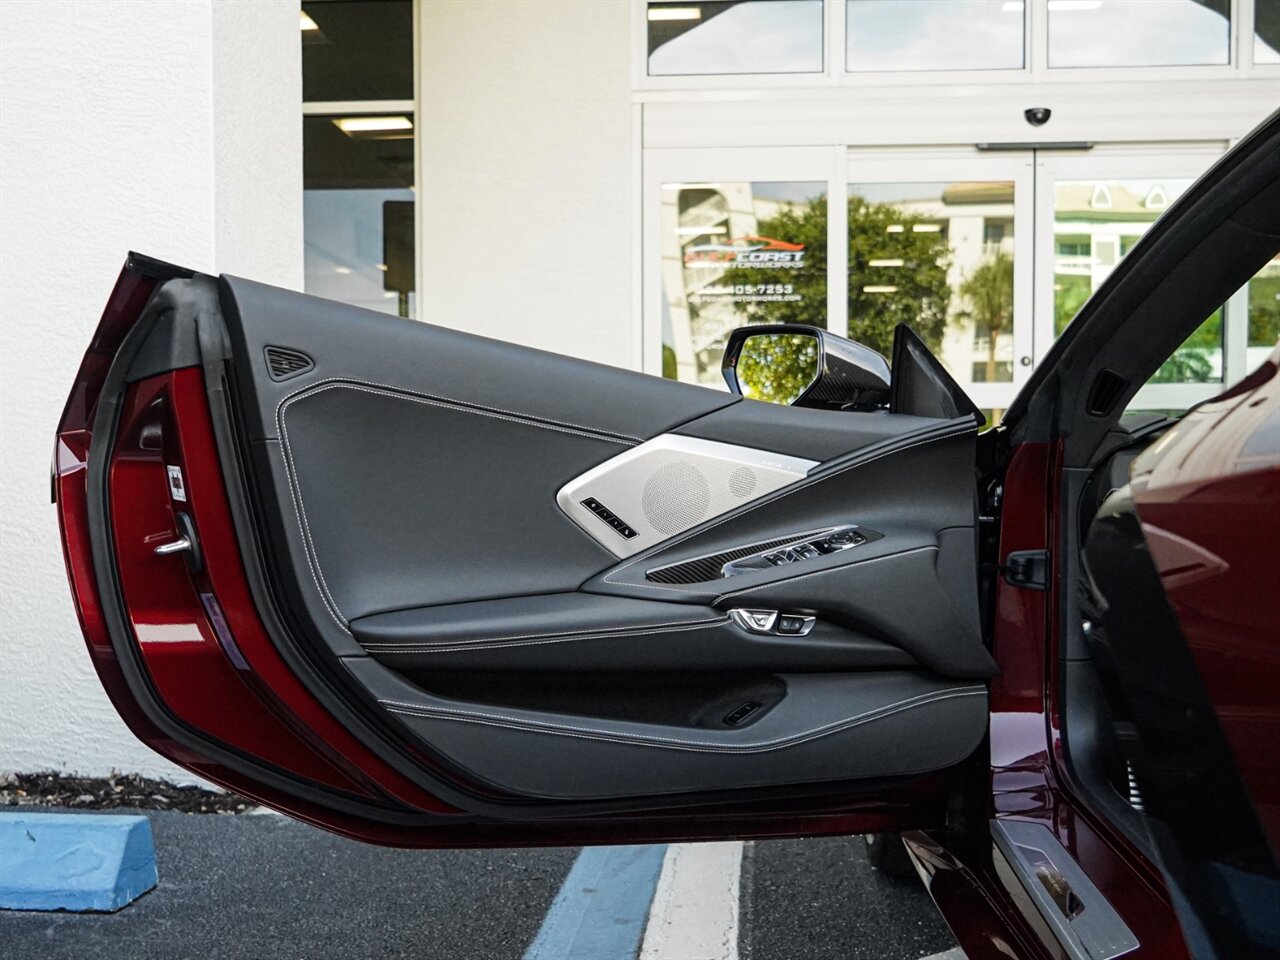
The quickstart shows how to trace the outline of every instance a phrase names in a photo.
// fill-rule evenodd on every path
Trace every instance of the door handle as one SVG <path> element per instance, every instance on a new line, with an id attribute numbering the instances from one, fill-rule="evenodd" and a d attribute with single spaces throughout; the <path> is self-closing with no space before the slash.
<path id="1" fill-rule="evenodd" d="M 193 546 L 192 542 L 187 536 L 182 536 L 171 542 L 160 545 L 154 548 L 154 553 L 158 555 L 168 555 L 192 550 Z"/>
<path id="2" fill-rule="evenodd" d="M 203 558 L 194 524 L 190 516 L 184 511 L 175 511 L 174 518 L 177 535 L 176 539 L 156 546 L 153 551 L 157 556 L 183 555 L 192 574 L 200 574 L 203 569 Z"/>

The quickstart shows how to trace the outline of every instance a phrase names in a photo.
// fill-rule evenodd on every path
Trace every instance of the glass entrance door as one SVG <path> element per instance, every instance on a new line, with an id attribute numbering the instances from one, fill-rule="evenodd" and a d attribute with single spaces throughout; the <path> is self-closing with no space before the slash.
<path id="1" fill-rule="evenodd" d="M 726 338 L 735 327 L 750 323 L 791 322 L 827 327 L 831 313 L 830 281 L 842 271 L 837 250 L 829 245 L 833 152 L 828 148 L 734 150 L 649 151 L 646 157 L 645 289 L 646 293 L 647 368 L 686 382 L 723 387 L 720 364 Z"/>
<path id="2" fill-rule="evenodd" d="M 847 329 L 841 331 L 888 354 L 894 325 L 904 321 L 932 348 L 955 379 L 995 423 L 1031 372 L 1033 355 L 1032 290 L 1033 268 L 1033 158 L 1030 152 L 975 155 L 971 152 L 958 156 L 927 154 L 895 155 L 851 154 L 847 161 Z"/>
<path id="3" fill-rule="evenodd" d="M 1163 212 L 1221 155 L 1217 152 L 1172 149 L 1137 152 L 1099 147 L 1087 153 L 1061 154 L 1039 151 L 1036 158 L 1037 196 L 1035 362 L 1039 363 L 1082 305 L 1103 282 Z M 1243 376 L 1245 359 L 1237 333 L 1244 331 L 1244 310 L 1230 301 L 1224 309 L 1215 311 L 1151 379 L 1131 404 L 1131 409 L 1182 410 L 1221 391 L 1223 385 Z"/>
<path id="4" fill-rule="evenodd" d="M 789 322 L 822 326 L 889 354 L 894 325 L 905 321 L 923 338 L 994 424 L 1077 311 L 1169 205 L 1221 154 L 1214 150 L 1173 148 L 1135 152 L 1103 147 L 1086 152 L 920 150 L 894 153 L 816 147 L 646 151 L 644 256 L 646 369 L 688 382 L 723 388 L 718 366 L 729 330 L 746 323 Z M 1134 398 L 1133 409 L 1183 410 L 1245 374 L 1250 356 L 1250 309 L 1260 316 L 1258 290 L 1245 289 L 1212 315 Z"/>

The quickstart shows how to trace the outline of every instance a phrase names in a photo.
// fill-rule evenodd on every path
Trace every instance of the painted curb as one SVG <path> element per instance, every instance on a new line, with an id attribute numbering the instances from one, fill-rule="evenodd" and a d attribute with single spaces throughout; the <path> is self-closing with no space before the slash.
<path id="1" fill-rule="evenodd" d="M 112 912 L 122 908 L 155 886 L 158 879 L 152 830 L 144 816 L 46 813 L 0 813 L 0 909 L 41 911 Z"/>

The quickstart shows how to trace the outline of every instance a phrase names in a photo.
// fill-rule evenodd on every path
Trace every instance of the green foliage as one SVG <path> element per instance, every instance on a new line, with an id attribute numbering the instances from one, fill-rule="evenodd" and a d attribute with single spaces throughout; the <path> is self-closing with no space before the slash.
<path id="1" fill-rule="evenodd" d="M 1213 377 L 1213 355 L 1222 353 L 1222 312 L 1221 308 L 1204 321 L 1164 363 L 1150 379 L 1150 383 L 1199 383 L 1210 382 Z"/>
<path id="2" fill-rule="evenodd" d="M 1077 274 L 1054 274 L 1055 336 L 1060 336 L 1091 295 L 1092 291 L 1091 282 L 1088 276 Z"/>
<path id="3" fill-rule="evenodd" d="M 665 379 L 669 379 L 673 380 L 678 379 L 678 365 L 676 353 L 674 347 L 665 343 L 662 346 L 662 375 Z"/>
<path id="4" fill-rule="evenodd" d="M 949 247 L 944 232 L 914 232 L 913 225 L 930 221 L 904 212 L 891 203 L 871 203 L 856 195 L 849 200 L 849 242 L 848 337 L 887 355 L 891 351 L 894 326 L 905 321 L 933 350 L 939 350 L 947 319 L 951 291 L 947 282 Z M 822 199 L 814 199 L 759 222 L 756 229 L 760 235 L 805 245 L 806 255 L 800 269 L 733 267 L 718 281 L 725 284 L 791 284 L 803 298 L 797 302 L 768 302 L 743 304 L 744 323 L 782 322 L 826 326 L 827 205 Z M 902 267 L 870 267 L 869 260 L 903 260 Z M 867 293 L 866 286 L 896 286 L 893 292 Z M 889 226 L 901 226 L 901 231 L 889 232 Z"/>
<path id="5" fill-rule="evenodd" d="M 751 335 L 744 344 L 736 365 L 737 378 L 743 394 L 746 398 L 789 405 L 807 389 L 816 377 L 818 369 L 818 341 L 816 336 L 805 334 L 787 334 Z"/>
<path id="6" fill-rule="evenodd" d="M 997 337 L 1012 320 L 1014 301 L 1014 266 L 1012 257 L 1002 250 L 998 250 L 973 270 L 961 283 L 958 292 L 965 306 L 958 316 L 972 322 L 978 330 L 987 332 L 988 352 L 984 382 L 996 382 L 996 355 Z"/>
<path id="7" fill-rule="evenodd" d="M 1274 346 L 1280 338 L 1280 274 L 1268 276 L 1257 275 L 1250 281 L 1248 295 L 1248 342 L 1249 346 L 1266 347 Z"/>

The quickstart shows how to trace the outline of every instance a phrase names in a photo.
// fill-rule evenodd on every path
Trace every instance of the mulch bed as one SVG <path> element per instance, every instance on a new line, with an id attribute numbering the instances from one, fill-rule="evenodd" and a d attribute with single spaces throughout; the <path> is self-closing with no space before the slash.
<path id="1" fill-rule="evenodd" d="M 235 794 L 216 792 L 194 786 L 180 786 L 135 775 L 120 775 L 104 778 L 69 777 L 56 772 L 30 774 L 0 773 L 0 809 L 16 807 L 64 807 L 90 809 L 138 808 L 196 813 L 237 814 L 256 808 L 257 804 Z"/>

